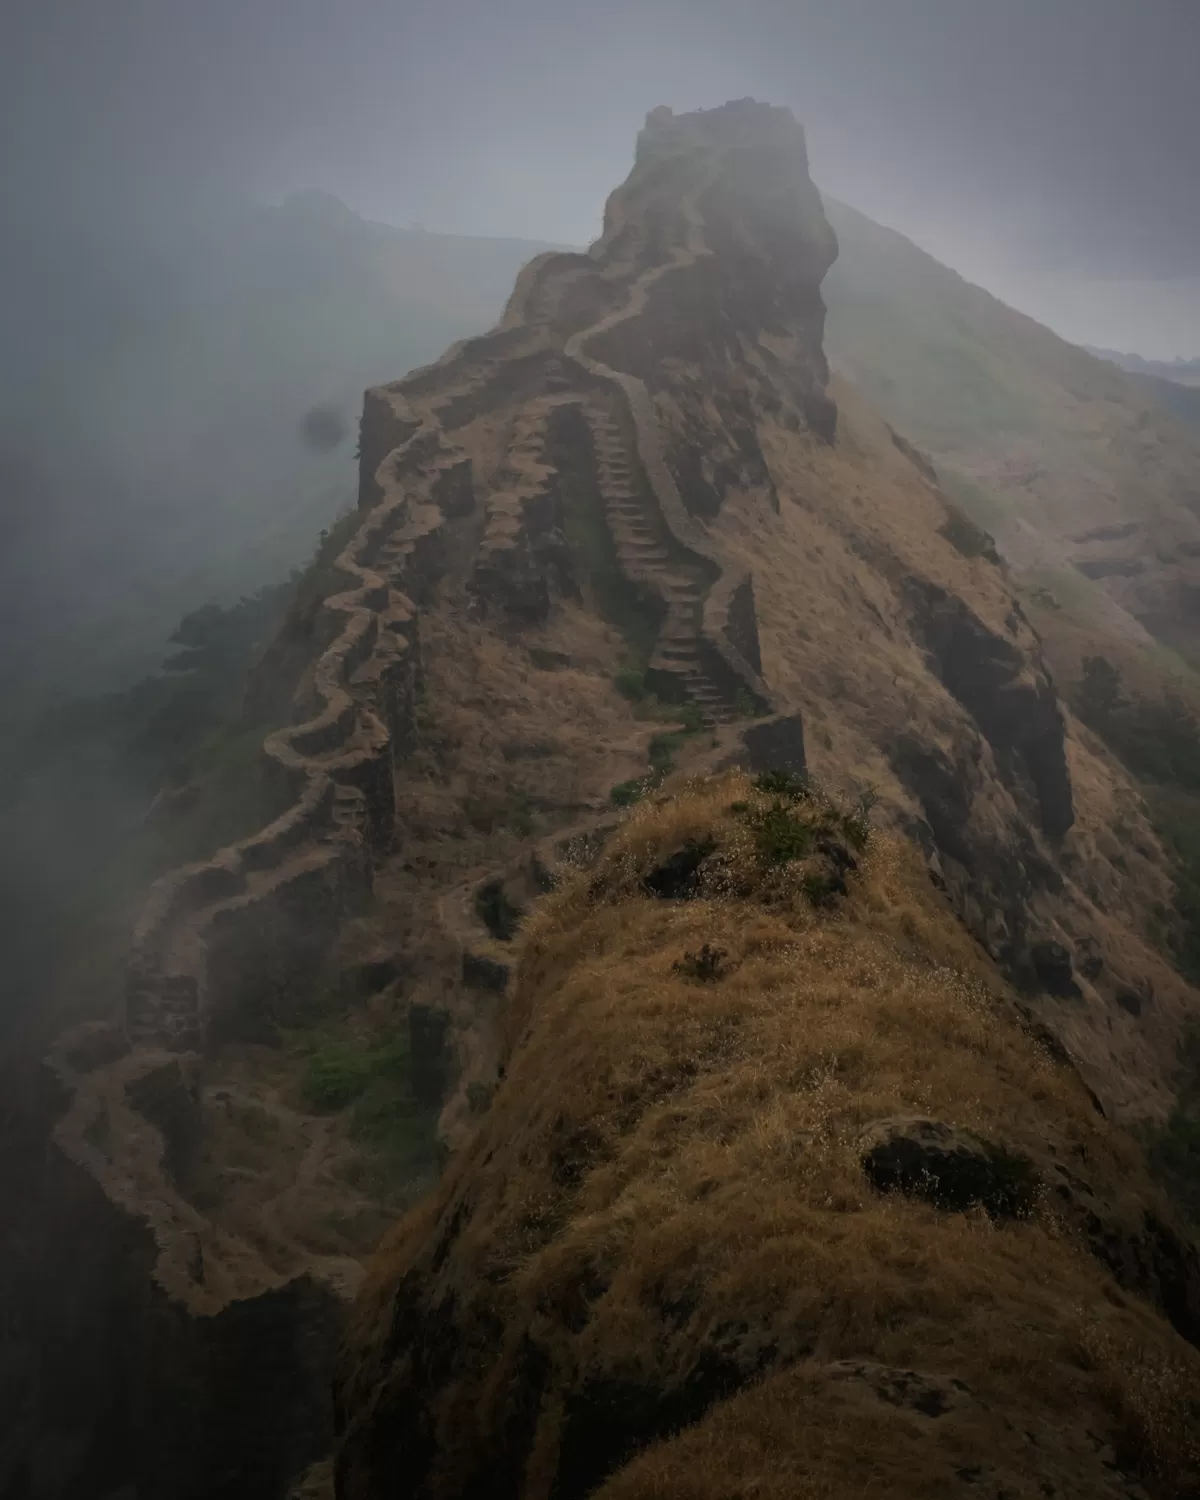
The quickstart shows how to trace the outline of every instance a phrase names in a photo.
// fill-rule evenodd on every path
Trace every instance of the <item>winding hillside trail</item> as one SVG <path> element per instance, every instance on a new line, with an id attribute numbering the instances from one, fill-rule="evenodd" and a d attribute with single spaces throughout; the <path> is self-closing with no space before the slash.
<path id="1" fill-rule="evenodd" d="M 65 1152 L 156 1232 L 161 1285 L 207 1306 L 221 1285 L 245 1295 L 274 1283 L 278 1273 L 235 1233 L 206 1225 L 175 1182 L 171 1147 L 160 1125 L 134 1107 L 143 1080 L 169 1073 L 172 1057 L 197 1068 L 229 1039 L 270 1032 L 311 987 L 339 931 L 369 899 L 377 877 L 405 849 L 405 759 L 419 739 L 418 702 L 427 670 L 420 646 L 421 610 L 450 591 L 465 607 L 498 612 L 506 630 L 537 622 L 576 582 L 563 528 L 562 420 L 573 413 L 573 460 L 588 477 L 626 589 L 654 602 L 660 622 L 647 659 L 648 681 L 666 697 L 695 704 L 709 729 L 775 710 L 770 690 L 731 637 L 730 604 L 738 590 L 755 630 L 749 575 L 728 570 L 702 523 L 691 516 L 666 458 L 653 399 L 644 381 L 601 357 L 605 338 L 652 315 L 656 290 L 710 256 L 701 203 L 724 166 L 719 153 L 689 149 L 647 169 L 691 174 L 670 216 L 654 223 L 634 207 L 629 186 L 609 199 L 603 236 L 587 254 L 548 253 L 527 265 L 495 330 L 452 347 L 439 361 L 366 395 L 362 424 L 358 526 L 332 566 L 348 585 L 325 598 L 318 614 L 316 653 L 295 695 L 296 721 L 267 735 L 262 754 L 278 815 L 260 831 L 158 881 L 132 936 L 122 1055 L 79 1069 L 58 1052 L 56 1067 L 73 1100 L 57 1134 Z M 322 1131 L 278 1100 L 265 1103 L 282 1128 L 307 1142 L 302 1178 L 319 1170 Z M 287 1240 L 290 1196 L 273 1191 L 259 1206 L 257 1232 L 268 1245 Z M 458 890 L 435 901 L 464 953 L 473 953 L 481 934 L 452 914 L 474 905 Z M 507 876 L 482 868 L 465 890 Z M 305 1253 L 294 1264 L 325 1274 Z"/>

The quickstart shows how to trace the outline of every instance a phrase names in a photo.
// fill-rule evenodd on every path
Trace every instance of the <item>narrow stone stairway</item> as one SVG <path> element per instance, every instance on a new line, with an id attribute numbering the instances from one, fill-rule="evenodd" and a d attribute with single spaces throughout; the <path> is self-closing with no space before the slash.
<path id="1" fill-rule="evenodd" d="M 664 525 L 645 500 L 645 490 L 634 474 L 626 441 L 612 417 L 599 407 L 589 404 L 586 411 L 596 456 L 598 485 L 621 567 L 630 580 L 649 587 L 665 601 L 668 610 L 650 661 L 651 668 L 671 675 L 700 709 L 706 725 L 729 722 L 737 716 L 736 708 L 703 670 L 699 652 L 706 582 L 701 568 L 671 558 Z"/>

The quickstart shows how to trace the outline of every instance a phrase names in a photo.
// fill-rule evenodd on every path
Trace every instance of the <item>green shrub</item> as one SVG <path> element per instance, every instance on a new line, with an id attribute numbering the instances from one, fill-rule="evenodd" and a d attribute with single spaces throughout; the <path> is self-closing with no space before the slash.
<path id="1" fill-rule="evenodd" d="M 664 775 L 673 769 L 676 755 L 683 747 L 688 737 L 688 730 L 661 732 L 651 737 L 648 748 L 648 757 L 653 770 Z"/>
<path id="2" fill-rule="evenodd" d="M 815 832 L 811 823 L 797 815 L 793 807 L 780 798 L 776 798 L 766 807 L 753 807 L 743 816 L 753 833 L 760 858 L 767 864 L 780 865 L 805 857 L 812 852 L 815 842 Z"/>
<path id="3" fill-rule="evenodd" d="M 350 1042 L 332 1043 L 313 1052 L 308 1058 L 301 1086 L 305 1100 L 313 1108 L 331 1111 L 341 1110 L 356 1102 L 378 1079 L 407 1086 L 410 1072 L 410 1059 L 407 1038 L 398 1037 L 366 1047 Z"/>
<path id="4" fill-rule="evenodd" d="M 616 784 L 610 791 L 610 799 L 618 808 L 631 806 L 652 790 L 659 786 L 675 767 L 675 757 L 690 737 L 702 729 L 702 719 L 697 705 L 690 703 L 670 710 L 670 718 L 681 727 L 657 733 L 651 737 L 648 747 L 649 775 Z"/>
<path id="5" fill-rule="evenodd" d="M 662 777 L 646 776 L 625 781 L 614 786 L 610 792 L 610 798 L 614 805 L 620 807 L 628 807 L 633 805 L 660 783 Z"/>
<path id="6" fill-rule="evenodd" d="M 617 672 L 614 683 L 618 692 L 630 702 L 641 702 L 646 696 L 645 672 L 635 668 L 627 667 Z"/>
<path id="7" fill-rule="evenodd" d="M 705 727 L 703 713 L 699 705 L 693 699 L 681 704 L 673 716 L 682 727 L 683 734 L 690 735 L 701 733 Z"/>

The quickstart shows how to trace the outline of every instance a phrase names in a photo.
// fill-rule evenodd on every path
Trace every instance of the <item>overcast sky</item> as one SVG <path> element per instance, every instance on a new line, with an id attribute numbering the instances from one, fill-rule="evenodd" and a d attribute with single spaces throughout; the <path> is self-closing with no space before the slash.
<path id="1" fill-rule="evenodd" d="M 186 199 L 207 185 L 231 185 L 273 198 L 300 187 L 327 188 L 370 217 L 446 230 L 580 242 L 595 236 L 605 193 L 628 172 L 634 133 L 650 106 L 697 107 L 748 94 L 792 106 L 808 130 L 814 176 L 831 192 L 912 236 L 943 259 L 1080 341 L 1117 345 L 1159 357 L 1200 351 L 1200 0 L 5 0 L 0 28 L 0 156 L 6 204 L 27 221 Z"/>

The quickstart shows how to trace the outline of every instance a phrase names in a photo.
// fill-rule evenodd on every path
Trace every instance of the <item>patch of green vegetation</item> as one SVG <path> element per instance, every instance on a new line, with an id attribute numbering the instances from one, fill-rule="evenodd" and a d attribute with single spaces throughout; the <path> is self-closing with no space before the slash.
<path id="1" fill-rule="evenodd" d="M 351 1137 L 386 1157 L 391 1170 L 407 1172 L 430 1170 L 437 1164 L 439 1153 L 436 1126 L 436 1112 L 421 1108 L 406 1087 L 399 1086 L 385 1078 L 372 1080 L 354 1104 L 350 1124 Z"/>
<path id="2" fill-rule="evenodd" d="M 663 778 L 660 774 L 627 780 L 614 785 L 610 791 L 610 799 L 615 806 L 625 808 L 634 805 L 660 784 Z"/>
<path id="3" fill-rule="evenodd" d="M 771 865 L 780 865 L 803 858 L 812 852 L 816 841 L 816 831 L 811 821 L 797 813 L 793 804 L 777 796 L 766 806 L 753 806 L 742 816 L 753 833 L 757 850 L 764 863 Z"/>
<path id="4" fill-rule="evenodd" d="M 652 770 L 661 776 L 667 774 L 674 768 L 675 758 L 695 731 L 685 728 L 679 730 L 665 731 L 651 737 L 648 748 L 648 756 Z"/>
<path id="5" fill-rule="evenodd" d="M 652 735 L 648 746 L 649 774 L 617 784 L 610 791 L 610 800 L 618 807 L 630 807 L 657 788 L 675 768 L 676 757 L 690 739 L 703 731 L 703 719 L 698 706 L 691 702 L 677 706 L 666 706 L 670 720 L 678 727 Z"/>
<path id="6" fill-rule="evenodd" d="M 1102 587 L 1071 567 L 1057 568 L 1043 567 L 1026 570 L 1022 585 L 1022 593 L 1034 603 L 1065 611 L 1067 615 L 1081 622 L 1094 622 L 1100 620 L 1108 607 Z"/>
<path id="7" fill-rule="evenodd" d="M 1084 657 L 1082 678 L 1070 694 L 1079 717 L 1099 734 L 1133 773 L 1144 781 L 1200 793 L 1200 724 L 1182 697 L 1170 689 L 1157 699 L 1126 697 L 1118 669 L 1103 656 Z"/>
<path id="8" fill-rule="evenodd" d="M 366 1045 L 350 1041 L 331 1042 L 312 1051 L 307 1060 L 301 1086 L 305 1100 L 313 1108 L 331 1111 L 342 1110 L 361 1098 L 373 1084 L 383 1081 L 408 1086 L 411 1072 L 411 1060 L 407 1038 L 399 1035 L 389 1040 Z"/>
<path id="9" fill-rule="evenodd" d="M 389 1177 L 433 1170 L 437 1164 L 436 1112 L 420 1106 L 412 1088 L 412 1064 L 408 1036 L 400 1033 L 370 1042 L 319 1032 L 291 1033 L 290 1043 L 307 1052 L 300 1090 L 308 1107 L 333 1114 L 349 1110 L 349 1135 L 381 1160 L 380 1167 Z"/>
<path id="10" fill-rule="evenodd" d="M 630 702 L 641 702 L 646 696 L 647 690 L 644 670 L 631 667 L 624 667 L 615 675 L 614 684 L 618 692 Z"/>
<path id="11" fill-rule="evenodd" d="M 856 863 L 849 851 L 861 852 L 869 843 L 871 810 L 877 798 L 872 788 L 862 793 L 849 809 L 812 786 L 806 778 L 792 773 L 768 772 L 757 776 L 754 787 L 764 800 L 734 802 L 729 810 L 751 829 L 759 856 L 765 865 L 779 866 L 803 859 L 818 851 L 830 857 L 833 867 L 829 876 L 819 872 L 805 876 L 801 884 L 814 904 L 823 904 L 831 895 L 845 893 L 844 872 Z"/>
<path id="12" fill-rule="evenodd" d="M 292 612 L 304 613 L 315 605 L 319 606 L 327 597 L 350 585 L 350 581 L 335 565 L 337 559 L 352 539 L 361 522 L 361 516 L 354 506 L 341 513 L 330 527 L 321 531 L 317 547 L 310 563 L 293 578 Z"/>
<path id="13" fill-rule="evenodd" d="M 1175 894 L 1172 911 L 1159 913 L 1162 924 L 1161 941 L 1169 950 L 1177 968 L 1192 984 L 1200 984 L 1200 795 L 1175 788 L 1148 786 L 1145 790 L 1147 804 L 1156 830 L 1174 857 Z"/>
<path id="14" fill-rule="evenodd" d="M 495 1089 L 477 1078 L 469 1084 L 467 1092 L 468 1106 L 472 1114 L 482 1114 L 489 1108 L 494 1094 Z"/>

